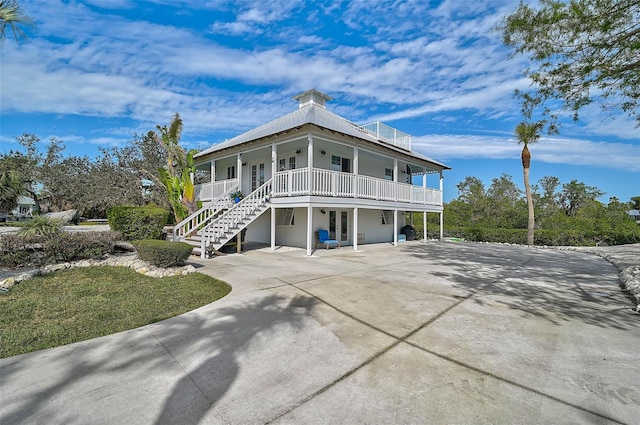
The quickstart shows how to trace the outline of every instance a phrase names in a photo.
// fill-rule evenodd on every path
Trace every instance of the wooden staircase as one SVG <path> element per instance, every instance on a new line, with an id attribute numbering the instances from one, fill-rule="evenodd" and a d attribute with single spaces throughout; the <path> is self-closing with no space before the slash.
<path id="1" fill-rule="evenodd" d="M 237 183 L 229 188 L 219 196 L 174 226 L 173 231 L 173 241 L 186 241 L 199 230 L 205 226 L 213 219 L 229 208 L 234 203 L 230 198 L 230 194 L 238 188 Z"/>
<path id="2" fill-rule="evenodd" d="M 193 254 L 200 255 L 201 258 L 206 258 L 226 244 L 243 230 L 262 214 L 269 209 L 269 200 L 272 189 L 272 180 L 270 180 L 236 204 L 229 204 L 227 209 L 219 211 L 216 215 L 212 215 L 208 221 L 186 237 L 181 241 L 189 243 L 194 246 Z"/>

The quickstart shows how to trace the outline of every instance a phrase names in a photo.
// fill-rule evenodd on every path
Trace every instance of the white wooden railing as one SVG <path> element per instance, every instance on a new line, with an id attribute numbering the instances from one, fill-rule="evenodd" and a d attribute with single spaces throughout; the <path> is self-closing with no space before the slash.
<path id="1" fill-rule="evenodd" d="M 308 194 L 308 168 L 301 168 L 282 172 L 278 172 L 274 175 L 273 182 L 273 187 L 278 189 L 280 196 L 299 196 Z"/>
<path id="2" fill-rule="evenodd" d="M 229 180 L 224 180 L 201 184 L 195 186 L 196 199 L 203 200 L 209 200 L 214 199 L 219 197 L 223 194 L 231 191 L 233 186 L 237 187 L 238 181 L 237 179 L 227 179 Z"/>
<path id="3" fill-rule="evenodd" d="M 302 168 L 293 170 L 276 172 L 273 179 L 273 196 L 295 196 L 308 195 L 371 199 L 376 200 L 391 201 L 442 206 L 442 193 L 438 190 L 367 176 L 340 172 L 323 169 L 313 168 L 311 190 L 309 190 L 309 168 Z"/>
<path id="4" fill-rule="evenodd" d="M 233 203 L 230 199 L 230 193 L 238 188 L 236 179 L 234 184 L 230 184 L 225 192 L 222 193 L 211 201 L 202 206 L 199 210 L 190 215 L 179 223 L 174 226 L 173 231 L 173 240 L 178 241 L 184 239 L 204 226 L 217 214 L 224 209 L 226 209 Z"/>

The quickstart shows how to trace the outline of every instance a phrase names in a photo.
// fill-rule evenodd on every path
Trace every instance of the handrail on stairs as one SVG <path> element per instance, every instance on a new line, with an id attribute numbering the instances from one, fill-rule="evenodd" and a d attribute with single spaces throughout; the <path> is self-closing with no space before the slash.
<path id="1" fill-rule="evenodd" d="M 209 221 L 201 230 L 201 258 L 206 258 L 206 247 L 210 245 L 217 238 L 231 229 L 235 227 L 253 211 L 256 203 L 267 201 L 272 192 L 272 183 L 273 179 L 270 179 L 237 203 L 233 205 L 222 214 L 214 219 Z M 209 230 L 214 224 L 217 228 L 212 234 Z"/>
<path id="2" fill-rule="evenodd" d="M 236 183 L 228 188 L 228 190 L 202 207 L 174 226 L 173 231 L 173 240 L 176 241 L 176 238 L 183 239 L 187 237 L 197 230 L 205 223 L 211 219 L 216 214 L 212 213 L 202 218 L 207 211 L 211 212 L 215 205 L 222 201 L 228 201 L 223 205 L 226 206 L 232 202 L 229 197 L 232 192 L 238 188 L 238 184 Z M 187 230 L 186 228 L 188 224 L 191 224 L 191 228 Z"/>

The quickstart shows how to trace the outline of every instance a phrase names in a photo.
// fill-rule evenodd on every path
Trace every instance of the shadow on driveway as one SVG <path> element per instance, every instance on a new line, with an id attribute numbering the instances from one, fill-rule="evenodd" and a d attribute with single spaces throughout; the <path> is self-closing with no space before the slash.
<path id="1" fill-rule="evenodd" d="M 428 264 L 439 266 L 440 271 L 434 270 L 429 274 L 447 279 L 456 287 L 474 293 L 473 302 L 481 304 L 487 302 L 486 296 L 491 296 L 492 301 L 522 312 L 522 316 L 537 316 L 557 325 L 564 321 L 578 320 L 594 326 L 624 330 L 630 329 L 633 302 L 623 303 L 613 301 L 622 294 L 618 280 L 611 277 L 616 276 L 615 267 L 604 260 L 592 255 L 564 251 L 542 250 L 528 247 L 484 244 L 428 244 L 405 246 L 404 251 Z"/>
<path id="2" fill-rule="evenodd" d="M 268 338 L 282 327 L 301 329 L 314 308 L 316 300 L 305 296 L 287 297 L 272 295 L 248 303 L 209 310 L 199 310 L 138 329 L 63 347 L 0 360 L 0 374 L 4 383 L 12 382 L 11 389 L 3 384 L 1 424 L 5 425 L 25 423 L 131 423 L 134 417 L 136 423 L 177 424 L 197 424 L 206 416 L 211 416 L 210 409 L 227 391 L 237 377 L 240 367 L 239 358 L 258 340 Z M 72 401 L 71 405 L 82 405 L 82 398 L 93 404 L 81 412 L 74 409 L 67 410 L 65 400 Z M 44 369 L 33 371 L 32 366 Z"/>

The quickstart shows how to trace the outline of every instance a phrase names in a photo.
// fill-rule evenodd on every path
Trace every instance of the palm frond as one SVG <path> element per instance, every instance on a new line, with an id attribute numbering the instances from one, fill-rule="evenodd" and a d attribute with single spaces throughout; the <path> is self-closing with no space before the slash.
<path id="1" fill-rule="evenodd" d="M 16 0 L 0 0 L 0 46 L 2 46 L 6 38 L 6 34 L 5 30 L 9 27 L 13 35 L 13 37 L 18 44 L 22 44 L 28 40 L 28 36 L 22 27 L 33 27 L 35 26 L 32 18 L 25 14 L 20 5 Z"/>

